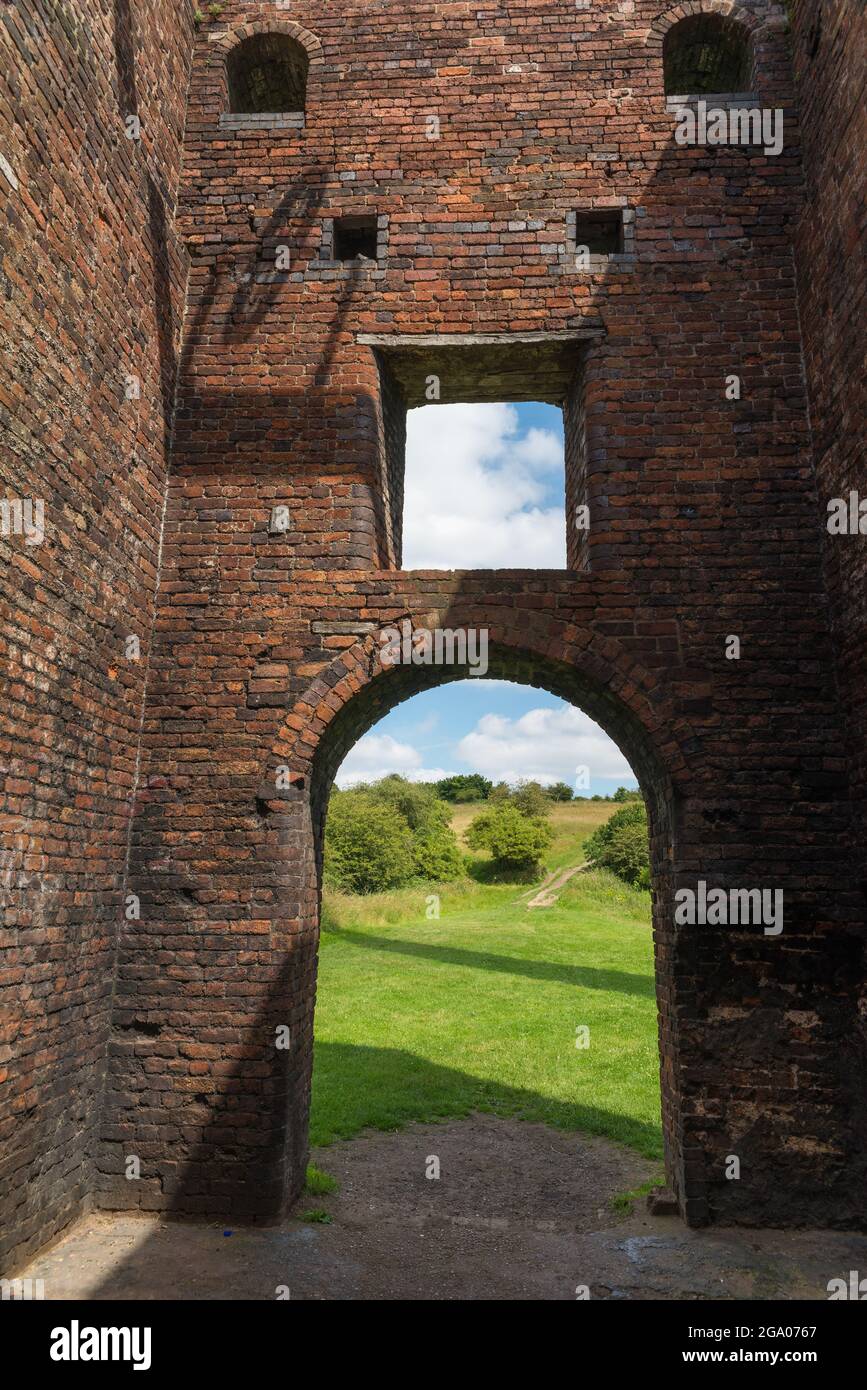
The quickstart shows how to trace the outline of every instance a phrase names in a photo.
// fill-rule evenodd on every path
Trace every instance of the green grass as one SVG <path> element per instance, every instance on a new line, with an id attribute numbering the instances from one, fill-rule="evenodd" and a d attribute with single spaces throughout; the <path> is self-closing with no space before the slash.
<path id="1" fill-rule="evenodd" d="M 321 1208 L 309 1210 L 303 1214 L 302 1220 L 316 1224 L 333 1224 L 333 1218 L 328 1212 Z"/>
<path id="2" fill-rule="evenodd" d="M 465 881 L 437 889 L 427 886 L 361 898 L 326 892 L 320 955 L 310 1142 L 322 1146 L 371 1126 L 389 1132 L 415 1120 L 426 1122 L 483 1110 L 613 1138 L 654 1159 L 661 1156 L 656 1009 L 648 894 L 630 889 L 605 871 L 579 874 L 568 883 L 555 907 L 527 911 L 523 885 Z M 549 859 L 549 867 L 581 862 L 582 839 L 615 809 L 611 804 L 556 808 L 558 836 Z M 441 919 L 425 919 L 425 898 L 436 890 L 441 896 Z M 590 1048 L 575 1048 L 577 1026 L 590 1026 Z M 461 830 L 478 808 L 459 807 L 455 827 Z"/>
<path id="3" fill-rule="evenodd" d="M 339 1190 L 339 1181 L 314 1165 L 309 1165 L 306 1170 L 305 1191 L 310 1196 L 325 1195 Z"/>
<path id="4" fill-rule="evenodd" d="M 627 1214 L 631 1212 L 634 1203 L 658 1187 L 664 1186 L 665 1180 L 664 1175 L 660 1175 L 626 1192 L 616 1194 L 609 1199 L 609 1208 L 621 1214 Z"/>

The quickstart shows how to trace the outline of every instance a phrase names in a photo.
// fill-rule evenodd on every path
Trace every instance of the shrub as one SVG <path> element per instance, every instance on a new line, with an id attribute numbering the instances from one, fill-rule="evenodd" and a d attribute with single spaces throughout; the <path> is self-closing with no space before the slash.
<path id="1" fill-rule="evenodd" d="M 602 825 L 597 828 L 585 843 L 585 852 L 594 865 L 610 869 L 626 882 L 639 886 L 644 877 L 649 885 L 649 855 L 647 814 L 643 801 L 630 800 L 624 804 Z"/>
<path id="2" fill-rule="evenodd" d="M 505 869 L 523 871 L 538 867 L 553 838 L 553 830 L 543 818 L 523 814 L 513 802 L 506 802 L 482 813 L 471 823 L 465 836 L 470 849 L 485 849 L 489 851 L 495 864 Z"/>
<path id="3" fill-rule="evenodd" d="M 627 883 L 638 885 L 642 874 L 649 871 L 649 855 L 646 825 L 638 822 L 621 826 L 604 849 L 595 862 L 610 869 Z"/>
<path id="4" fill-rule="evenodd" d="M 438 882 L 452 881 L 463 874 L 463 862 L 457 839 L 450 825 L 450 811 L 431 785 L 411 783 L 395 774 L 374 784 L 333 794 L 326 823 L 324 879 L 327 885 L 352 893 L 371 893 L 401 887 L 416 877 Z"/>
<path id="5" fill-rule="evenodd" d="M 407 822 L 395 807 L 367 793 L 350 792 L 333 793 L 328 813 L 325 838 L 325 879 L 329 883 L 354 893 L 370 893 L 404 885 L 414 874 L 413 838 Z"/>
<path id="6" fill-rule="evenodd" d="M 535 818 L 544 817 L 548 814 L 550 807 L 549 801 L 541 785 L 536 781 L 521 782 L 511 796 L 511 802 L 523 815 Z"/>
<path id="7" fill-rule="evenodd" d="M 460 877 L 463 872 L 463 860 L 455 834 L 449 827 L 420 830 L 413 838 L 413 860 L 416 874 L 426 880 L 439 883 L 451 882 Z"/>

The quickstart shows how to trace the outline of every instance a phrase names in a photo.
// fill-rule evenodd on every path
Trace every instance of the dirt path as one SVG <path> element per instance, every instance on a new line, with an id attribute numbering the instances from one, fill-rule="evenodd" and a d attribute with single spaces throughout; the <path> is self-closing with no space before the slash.
<path id="1" fill-rule="evenodd" d="M 549 874 L 543 882 L 533 898 L 527 904 L 528 909 L 543 907 L 549 907 L 555 904 L 561 890 L 571 877 L 589 867 L 589 860 L 584 863 Z"/>
<path id="2" fill-rule="evenodd" d="M 592 1299 L 827 1298 L 827 1280 L 867 1266 L 867 1237 L 839 1232 L 686 1229 L 676 1217 L 650 1217 L 642 1201 L 628 1218 L 615 1216 L 609 1198 L 654 1176 L 657 1166 L 610 1142 L 513 1120 L 475 1115 L 437 1125 L 413 1125 L 398 1134 L 370 1133 L 313 1153 L 312 1160 L 341 1181 L 338 1194 L 302 1198 L 292 1219 L 264 1228 L 104 1213 L 86 1217 L 57 1245 L 18 1274 L 45 1281 L 45 1298 L 128 1299 L 365 1300 L 574 1300 L 584 1286 Z M 327 1211 L 331 1224 L 315 1224 L 302 1218 L 314 1207 Z M 432 1156 L 439 1159 L 440 1178 L 426 1178 Z"/>

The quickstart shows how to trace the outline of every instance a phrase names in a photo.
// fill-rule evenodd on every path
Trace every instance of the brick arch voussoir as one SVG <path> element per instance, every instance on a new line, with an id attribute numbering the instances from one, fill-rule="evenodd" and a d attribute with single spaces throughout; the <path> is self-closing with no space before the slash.
<path id="1" fill-rule="evenodd" d="M 682 0 L 679 4 L 672 7 L 656 18 L 651 25 L 645 41 L 647 47 L 657 51 L 661 59 L 665 37 L 669 30 L 683 20 L 701 14 L 714 15 L 731 20 L 741 25 L 753 39 L 763 25 L 763 21 L 734 0 Z"/>
<path id="2" fill-rule="evenodd" d="M 226 32 L 213 42 L 213 51 L 225 59 L 229 52 L 247 39 L 259 34 L 284 34 L 296 40 L 307 51 L 310 67 L 321 66 L 324 62 L 322 43 L 317 36 L 299 23 L 289 20 L 256 20 L 236 27 Z"/>
<path id="3" fill-rule="evenodd" d="M 541 614 L 513 613 L 498 623 L 488 623 L 492 674 L 549 690 L 586 711 L 623 748 L 643 785 L 651 781 L 675 788 L 688 771 L 682 743 L 692 736 L 672 707 L 671 696 L 660 677 L 646 670 L 616 641 Z M 274 787 L 279 768 L 292 789 L 312 789 L 324 749 L 330 752 L 328 781 L 347 750 L 391 708 L 420 691 L 461 678 L 445 667 L 397 667 L 384 669 L 379 661 L 379 640 L 371 633 L 342 652 L 312 680 L 285 717 L 263 773 L 263 789 Z M 415 627 L 460 627 L 452 609 L 446 614 L 409 614 Z M 343 724 L 343 740 L 338 747 L 328 750 L 337 722 Z"/>

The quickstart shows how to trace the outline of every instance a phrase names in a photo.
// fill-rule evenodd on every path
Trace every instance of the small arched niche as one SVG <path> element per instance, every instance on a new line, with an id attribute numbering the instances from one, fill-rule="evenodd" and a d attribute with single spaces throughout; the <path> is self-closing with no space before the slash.
<path id="1" fill-rule="evenodd" d="M 690 16 L 673 25 L 666 33 L 663 46 L 664 87 L 666 96 L 681 96 L 749 92 L 752 82 L 752 53 L 748 29 L 736 20 L 714 13 L 703 13 Z"/>
<path id="2" fill-rule="evenodd" d="M 229 112 L 234 115 L 303 113 L 305 109 L 309 56 L 303 45 L 289 35 L 281 33 L 258 33 L 247 38 L 230 50 L 226 59 L 229 106 Z"/>

